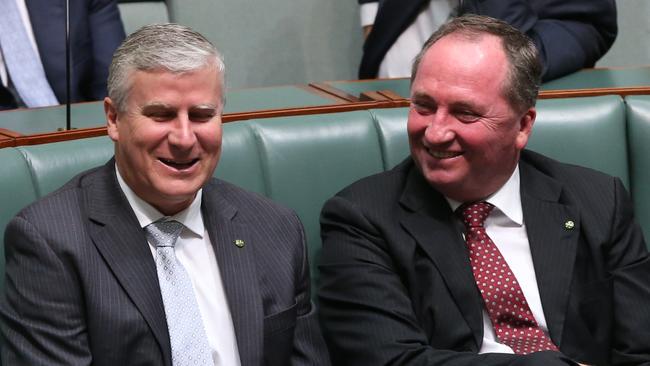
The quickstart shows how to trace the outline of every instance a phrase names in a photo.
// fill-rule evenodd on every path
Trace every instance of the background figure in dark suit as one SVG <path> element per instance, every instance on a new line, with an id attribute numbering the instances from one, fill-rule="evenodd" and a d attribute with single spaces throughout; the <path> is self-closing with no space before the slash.
<path id="1" fill-rule="evenodd" d="M 310 298 L 308 264 L 303 230 L 296 214 L 261 197 L 211 177 L 221 154 L 221 115 L 223 110 L 224 68 L 221 56 L 209 41 L 187 27 L 174 24 L 148 25 L 130 35 L 115 53 L 108 82 L 109 96 L 104 101 L 109 134 L 115 145 L 115 158 L 105 165 L 80 174 L 62 188 L 23 210 L 8 225 L 5 238 L 6 260 L 5 294 L 1 303 L 2 331 L 5 341 L 2 350 L 2 365 L 185 365 L 178 358 L 200 355 L 180 347 L 198 347 L 211 365 L 328 365 L 329 360 Z M 181 232 L 176 242 L 164 243 L 170 237 L 163 228 L 174 226 Z M 180 298 L 174 291 L 192 294 Z M 188 321 L 177 322 L 179 316 L 187 317 Z M 169 305 L 184 300 L 180 307 Z M 175 287 L 183 281 L 189 286 Z"/>
<path id="2" fill-rule="evenodd" d="M 614 0 L 569 0 L 565 1 L 547 0 L 461 0 L 458 14 L 478 14 L 492 17 L 506 21 L 528 35 L 538 47 L 543 67 L 542 77 L 543 81 L 554 79 L 586 67 L 592 67 L 598 59 L 606 53 L 614 42 L 617 33 L 616 8 Z M 381 63 L 385 55 L 404 30 L 408 28 L 429 2 L 441 0 L 378 0 L 379 6 L 374 24 L 364 44 L 364 51 L 359 71 L 359 78 L 376 78 Z M 374 0 L 358 0 L 360 4 L 378 2 Z"/>
<path id="3" fill-rule="evenodd" d="M 493 18 L 473 15 L 456 18 L 436 31 L 415 62 L 407 127 L 412 156 L 392 170 L 363 179 L 340 192 L 325 204 L 321 218 L 323 246 L 320 269 L 322 287 L 319 291 L 321 325 L 335 365 L 552 365 L 582 364 L 595 365 L 650 365 L 650 258 L 629 198 L 620 180 L 589 169 L 563 164 L 524 149 L 535 120 L 540 68 L 533 43 L 513 27 Z M 460 214 L 484 215 L 488 218 L 465 224 Z"/>
<path id="4" fill-rule="evenodd" d="M 71 90 L 70 101 L 75 102 L 101 100 L 106 96 L 106 81 L 112 54 L 122 41 L 125 35 L 116 0 L 70 0 L 71 79 Z M 65 1 L 39 0 L 23 0 L 27 11 L 28 31 L 32 32 L 35 43 L 47 80 L 59 103 L 64 103 L 66 99 L 65 14 Z M 7 84 L 1 84 L 0 89 L 0 109 L 9 109 L 24 106 L 19 99 L 17 100 L 7 88 Z"/>

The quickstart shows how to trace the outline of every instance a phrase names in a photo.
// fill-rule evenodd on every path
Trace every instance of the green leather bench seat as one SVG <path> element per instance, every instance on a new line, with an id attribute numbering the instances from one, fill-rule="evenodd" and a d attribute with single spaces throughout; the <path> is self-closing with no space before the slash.
<path id="1" fill-rule="evenodd" d="M 23 135 L 30 135 L 54 132 L 58 129 L 64 129 L 66 126 L 66 106 L 54 106 L 39 108 L 10 110 L 0 112 L 0 127 L 9 130 L 17 132 Z M 71 108 L 71 126 L 77 128 L 96 127 L 105 125 L 103 106 L 103 102 L 90 102 L 88 103 L 76 103 Z"/>
<path id="2" fill-rule="evenodd" d="M 321 106 L 339 104 L 343 102 L 320 95 L 305 89 L 298 86 L 289 85 L 287 86 L 277 86 L 271 87 L 230 90 L 226 93 L 226 103 L 224 109 L 224 113 L 234 113 L 252 111 L 284 109 L 312 106 Z"/>
<path id="3" fill-rule="evenodd" d="M 650 67 L 636 67 L 632 68 L 620 68 L 608 69 L 606 68 L 584 69 L 555 80 L 544 83 L 541 87 L 541 91 L 562 90 L 580 89 L 617 88 L 650 87 Z"/>
<path id="4" fill-rule="evenodd" d="M 538 116 L 528 143 L 528 148 L 546 155 L 560 161 L 590 167 L 620 178 L 628 189 L 630 177 L 628 166 L 625 106 L 622 99 L 617 95 L 588 98 L 576 98 L 540 100 L 537 104 Z"/>
<path id="5" fill-rule="evenodd" d="M 410 78 L 396 78 L 394 79 L 379 79 L 355 81 L 334 81 L 323 83 L 357 97 L 364 92 L 386 90 L 390 90 L 404 98 L 410 98 Z"/>
<path id="6" fill-rule="evenodd" d="M 409 151 L 406 133 L 407 107 L 241 121 L 224 124 L 223 152 L 215 176 L 267 196 L 295 210 L 304 223 L 312 265 L 313 282 L 319 280 L 316 268 L 320 246 L 318 217 L 324 201 L 348 184 L 364 176 L 391 168 L 405 158 Z M 650 97 L 629 97 L 627 106 L 618 95 L 586 98 L 544 100 L 538 103 L 538 118 L 529 144 L 530 148 L 564 161 L 588 166 L 620 177 L 631 190 L 640 222 L 648 234 L 650 227 L 650 194 L 647 189 L 650 181 L 650 149 L 645 141 L 650 141 Z M 3 208 L 0 214 L 0 228 L 3 232 L 7 221 L 22 207 L 55 189 L 80 171 L 107 161 L 112 154 L 112 143 L 106 136 L 88 139 L 0 149 L 0 157 L 11 174 L 3 174 L 0 179 Z"/>

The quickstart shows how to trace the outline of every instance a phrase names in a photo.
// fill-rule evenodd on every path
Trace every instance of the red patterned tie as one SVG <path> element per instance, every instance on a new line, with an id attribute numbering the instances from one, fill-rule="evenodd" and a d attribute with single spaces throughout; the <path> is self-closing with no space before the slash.
<path id="1" fill-rule="evenodd" d="M 551 340 L 539 327 L 530 309 L 519 284 L 507 263 L 494 243 L 486 233 L 483 223 L 495 206 L 485 202 L 478 202 L 461 206 L 460 210 L 467 229 L 466 238 L 473 274 L 484 301 L 488 314 L 493 325 L 499 342 L 508 346 L 517 354 L 526 354 L 534 352 L 549 350 L 558 350 Z"/>

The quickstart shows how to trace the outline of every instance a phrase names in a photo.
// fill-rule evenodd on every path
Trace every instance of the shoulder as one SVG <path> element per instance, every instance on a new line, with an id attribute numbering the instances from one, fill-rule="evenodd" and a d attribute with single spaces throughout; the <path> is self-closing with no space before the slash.
<path id="1" fill-rule="evenodd" d="M 98 180 L 102 181 L 109 178 L 111 174 L 108 166 L 99 166 L 80 173 L 71 179 L 59 188 L 47 194 L 33 202 L 19 212 L 18 216 L 38 216 L 38 212 L 69 212 L 76 209 L 80 209 L 84 191 L 93 186 Z M 48 219 L 54 221 L 61 215 L 57 215 Z"/>
<path id="2" fill-rule="evenodd" d="M 281 232 L 287 234 L 302 236 L 303 232 L 302 224 L 296 213 L 291 209 L 260 194 L 246 190 L 233 184 L 213 177 L 204 187 L 203 194 L 203 204 L 208 214 L 215 213 L 231 215 L 236 223 L 249 228 L 253 231 L 261 233 Z"/>
<path id="3" fill-rule="evenodd" d="M 233 184 L 217 178 L 212 178 L 203 189 L 207 199 L 226 201 L 233 206 L 240 212 L 260 215 L 265 213 L 279 216 L 294 215 L 292 210 L 258 193 L 247 190 Z"/>
<path id="4" fill-rule="evenodd" d="M 389 170 L 362 178 L 346 187 L 336 194 L 337 197 L 344 197 L 351 200 L 358 201 L 373 201 L 378 199 L 383 201 L 392 200 L 397 201 L 403 190 L 407 180 L 413 169 L 416 169 L 410 157 L 405 160 L 393 168 Z"/>
<path id="5" fill-rule="evenodd" d="M 535 152 L 528 150 L 524 150 L 521 156 L 520 165 L 524 170 L 531 169 L 564 184 L 571 186 L 592 186 L 601 184 L 605 184 L 609 185 L 616 178 L 612 176 L 594 169 L 572 164 L 563 163 Z"/>
<path id="6" fill-rule="evenodd" d="M 540 198 L 559 202 L 559 203 L 579 208 L 585 217 L 593 217 L 606 222 L 611 221 L 613 214 L 622 207 L 631 207 L 632 203 L 629 194 L 620 179 L 596 170 L 576 165 L 562 163 L 533 152 L 525 151 L 520 161 L 521 183 L 522 193 L 526 193 Z"/>

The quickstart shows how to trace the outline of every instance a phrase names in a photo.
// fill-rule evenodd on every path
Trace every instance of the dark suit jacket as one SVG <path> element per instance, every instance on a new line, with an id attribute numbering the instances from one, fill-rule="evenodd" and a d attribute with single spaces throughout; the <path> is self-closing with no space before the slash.
<path id="1" fill-rule="evenodd" d="M 614 0 L 463 0 L 460 14 L 468 13 L 485 15 L 506 21 L 531 37 L 539 49 L 543 66 L 543 80 L 551 80 L 586 67 L 592 67 L 599 58 L 604 55 L 614 42 L 617 32 L 616 9 Z M 386 53 L 398 37 L 414 20 L 429 0 L 379 0 L 380 5 L 374 26 L 364 45 L 364 51 L 359 72 L 360 79 L 376 77 L 380 64 Z M 362 4 L 373 0 L 357 0 Z"/>
<path id="2" fill-rule="evenodd" d="M 446 200 L 431 187 L 409 159 L 391 171 L 364 179 L 347 188 L 325 204 L 321 220 L 324 244 L 320 268 L 322 287 L 319 292 L 321 323 L 335 365 L 549 365 L 564 364 L 559 353 L 547 352 L 523 356 L 499 354 L 477 355 L 483 336 L 482 314 L 483 304 L 472 273 L 462 232 Z M 552 339 L 564 355 L 590 365 L 650 365 L 650 260 L 639 225 L 635 222 L 630 201 L 619 179 L 588 169 L 563 164 L 524 150 L 520 163 L 522 209 L 544 312 Z M 564 223 L 573 220 L 576 227 L 567 230 Z"/>
<path id="3" fill-rule="evenodd" d="M 5 294 L 0 311 L 3 321 L 2 329 L 5 341 L 2 351 L 2 365 L 171 365 L 170 343 L 154 261 L 142 229 L 117 183 L 113 160 L 105 166 L 81 174 L 57 191 L 23 210 L 8 224 L 5 237 L 6 261 Z M 329 362 L 310 297 L 308 265 L 302 227 L 295 214 L 255 194 L 249 193 L 225 182 L 213 179 L 204 186 L 201 210 L 217 259 L 232 317 L 242 365 L 323 365 Z M 233 244 L 237 238 L 245 241 L 242 249 Z"/>
<path id="4" fill-rule="evenodd" d="M 113 53 L 122 41 L 125 35 L 116 0 L 70 0 L 71 76 L 71 93 L 70 98 L 72 102 L 99 100 L 106 96 L 106 82 Z M 60 103 L 65 103 L 66 98 L 65 15 L 65 1 L 41 0 L 28 0 L 26 3 L 35 39 L 48 81 Z M 0 85 L 0 108 L 16 108 L 15 101 L 9 99 L 5 88 Z"/>

